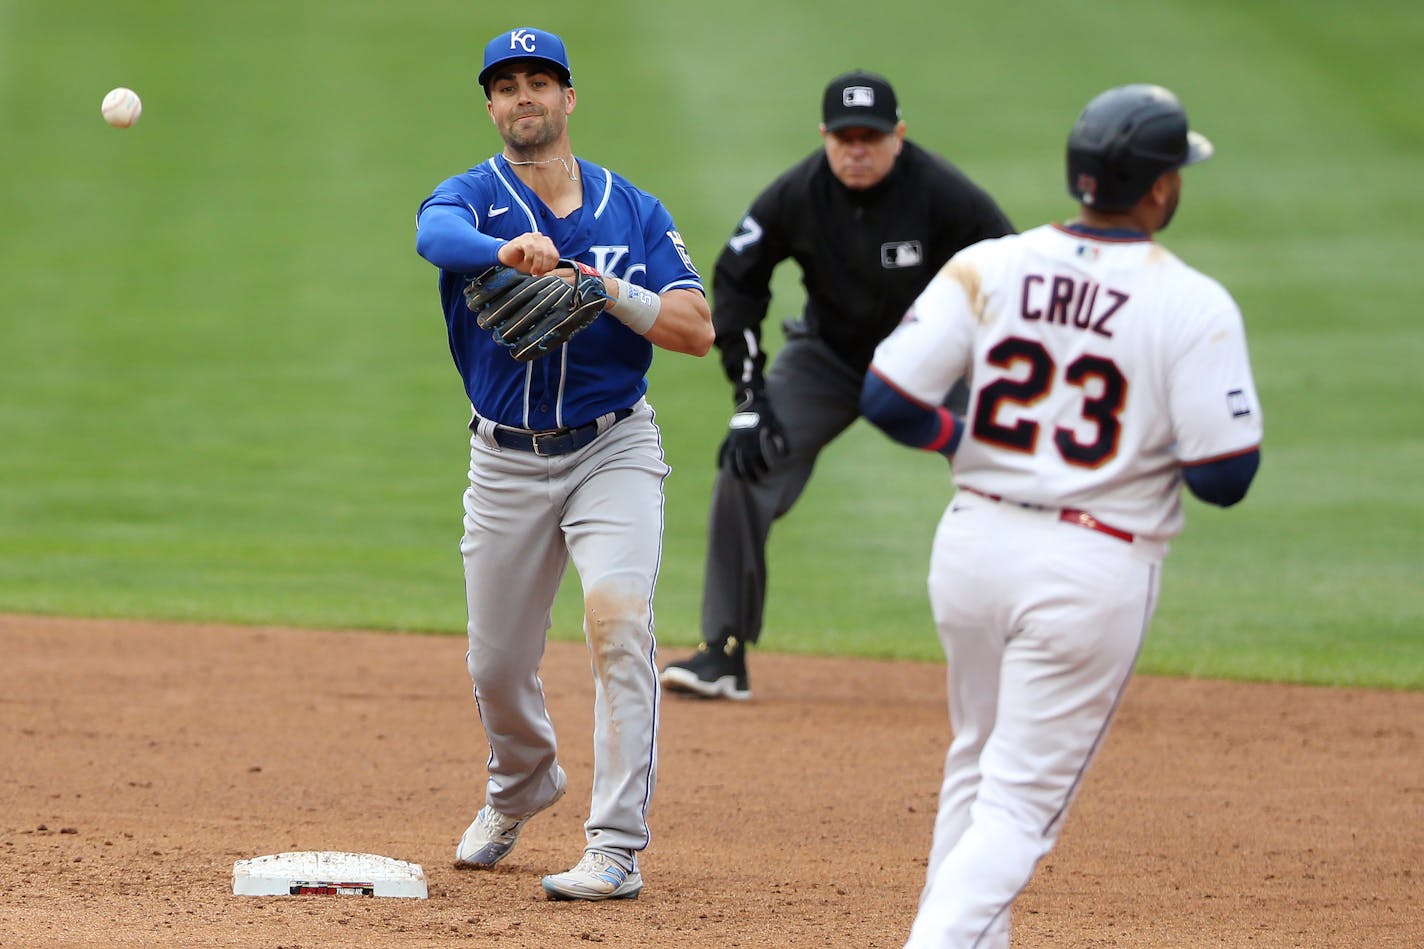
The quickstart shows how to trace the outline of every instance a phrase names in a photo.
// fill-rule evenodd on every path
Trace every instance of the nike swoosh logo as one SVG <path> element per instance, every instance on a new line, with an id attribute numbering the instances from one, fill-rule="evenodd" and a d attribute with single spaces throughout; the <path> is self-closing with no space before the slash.
<path id="1" fill-rule="evenodd" d="M 492 218 L 503 214 L 509 210 L 508 206 L 497 208 L 491 205 L 488 211 L 488 217 Z"/>

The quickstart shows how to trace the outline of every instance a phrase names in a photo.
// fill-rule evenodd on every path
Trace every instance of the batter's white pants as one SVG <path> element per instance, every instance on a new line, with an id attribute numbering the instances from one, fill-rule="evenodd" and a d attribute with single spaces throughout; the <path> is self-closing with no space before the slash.
<path id="1" fill-rule="evenodd" d="M 1061 831 L 1064 815 L 1121 699 L 1157 601 L 1163 544 L 1131 543 L 1058 519 L 1058 511 L 1030 510 L 959 492 L 942 518 L 933 545 L 929 583 L 933 612 L 948 662 L 949 707 L 953 737 L 947 756 L 925 887 L 906 949 L 996 949 L 1009 945 L 1009 908 Z"/>
<path id="2" fill-rule="evenodd" d="M 656 740 L 659 700 L 652 608 L 663 533 L 663 484 L 668 472 L 651 408 L 641 401 L 632 416 L 615 424 L 584 449 L 551 458 L 499 447 L 481 434 L 472 439 L 470 486 L 465 495 L 463 556 L 469 619 L 467 664 L 490 749 L 486 802 L 504 815 L 523 816 L 547 804 L 556 791 L 557 742 L 538 672 L 552 620 L 552 605 L 570 557 L 583 584 L 584 624 L 595 685 L 593 789 L 586 834 L 589 849 L 642 851 L 649 841 L 646 813 L 656 782 Z"/>

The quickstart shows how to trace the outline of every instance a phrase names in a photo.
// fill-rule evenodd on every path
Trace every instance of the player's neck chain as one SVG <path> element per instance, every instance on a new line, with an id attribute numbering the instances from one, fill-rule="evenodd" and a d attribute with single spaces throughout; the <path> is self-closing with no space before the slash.
<path id="1" fill-rule="evenodd" d="M 512 166 L 529 166 L 550 164 L 557 161 L 562 165 L 566 174 L 570 180 L 576 182 L 579 180 L 572 165 L 561 156 L 556 156 L 552 158 L 543 160 L 533 160 L 517 161 L 510 158 L 506 155 L 505 159 L 508 164 Z"/>

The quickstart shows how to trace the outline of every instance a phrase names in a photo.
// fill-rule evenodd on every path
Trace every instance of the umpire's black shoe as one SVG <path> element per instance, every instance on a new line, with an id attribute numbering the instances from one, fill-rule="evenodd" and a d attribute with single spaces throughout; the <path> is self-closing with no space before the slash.
<path id="1" fill-rule="evenodd" d="M 716 644 L 699 643 L 697 652 L 688 660 L 670 664 L 661 672 L 660 681 L 663 687 L 670 691 L 690 694 L 710 699 L 721 698 L 743 701 L 750 699 L 744 645 L 733 636 Z"/>

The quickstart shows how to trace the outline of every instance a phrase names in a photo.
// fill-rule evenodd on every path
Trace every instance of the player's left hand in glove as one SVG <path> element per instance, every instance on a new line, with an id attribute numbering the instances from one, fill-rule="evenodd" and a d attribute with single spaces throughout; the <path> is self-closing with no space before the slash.
<path id="1" fill-rule="evenodd" d="M 573 284 L 551 272 L 537 277 L 500 265 L 491 268 L 470 281 L 464 291 L 469 309 L 475 312 L 477 324 L 491 333 L 495 340 L 508 349 L 515 361 L 528 362 L 552 352 L 602 314 L 608 296 L 602 277 L 596 270 L 568 259 L 560 259 L 559 265 L 573 270 Z"/>
<path id="2" fill-rule="evenodd" d="M 784 430 L 772 410 L 766 393 L 752 388 L 743 391 L 735 413 L 730 420 L 728 432 L 719 449 L 718 464 L 736 477 L 755 484 L 769 471 L 773 461 L 787 454 L 789 446 Z"/>

